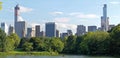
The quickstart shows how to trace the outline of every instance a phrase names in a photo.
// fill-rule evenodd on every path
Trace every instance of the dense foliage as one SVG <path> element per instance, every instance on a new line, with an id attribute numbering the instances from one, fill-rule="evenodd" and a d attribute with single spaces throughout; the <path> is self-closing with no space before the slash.
<path id="1" fill-rule="evenodd" d="M 54 37 L 53 38 L 41 37 L 24 38 L 21 38 L 21 39 L 15 34 L 13 34 L 6 36 L 5 32 L 0 29 L 0 51 L 3 52 L 17 50 L 30 52 L 28 51 L 37 51 L 44 52 L 42 51 L 53 52 L 64 53 L 75 54 L 92 55 L 120 55 L 120 25 L 117 25 L 117 26 L 113 28 L 107 32 L 99 31 L 93 32 L 89 32 L 84 35 L 80 36 L 75 36 L 73 35 L 66 37 L 63 39 L 58 38 Z"/>

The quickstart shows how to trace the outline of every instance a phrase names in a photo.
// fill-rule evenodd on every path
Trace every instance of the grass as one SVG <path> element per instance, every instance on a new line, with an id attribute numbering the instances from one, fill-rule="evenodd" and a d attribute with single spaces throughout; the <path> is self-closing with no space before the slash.
<path id="1" fill-rule="evenodd" d="M 29 52 L 17 51 L 12 51 L 10 52 L 0 52 L 0 55 L 3 55 L 1 56 L 6 55 L 4 56 L 9 55 L 40 55 L 45 56 L 43 55 L 48 56 L 55 56 L 59 54 L 56 52 L 45 52 L 47 51 L 41 52 Z"/>

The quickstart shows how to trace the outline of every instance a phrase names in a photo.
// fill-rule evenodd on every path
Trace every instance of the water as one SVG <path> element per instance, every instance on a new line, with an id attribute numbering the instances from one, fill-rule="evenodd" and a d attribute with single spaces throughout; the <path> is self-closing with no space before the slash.
<path id="1" fill-rule="evenodd" d="M 115 58 L 117 57 L 113 57 L 101 56 L 86 56 L 74 55 L 62 55 L 64 56 L 60 55 L 62 56 L 0 56 L 0 58 Z"/>

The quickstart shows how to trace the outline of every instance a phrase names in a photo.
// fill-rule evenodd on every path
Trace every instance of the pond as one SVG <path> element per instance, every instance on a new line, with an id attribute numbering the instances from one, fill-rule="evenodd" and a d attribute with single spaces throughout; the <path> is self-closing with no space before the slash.
<path id="1" fill-rule="evenodd" d="M 117 58 L 117 57 L 109 57 L 109 56 L 82 56 L 82 55 L 60 55 L 60 56 L 0 56 L 0 58 Z M 118 58 L 120 58 L 118 57 Z"/>

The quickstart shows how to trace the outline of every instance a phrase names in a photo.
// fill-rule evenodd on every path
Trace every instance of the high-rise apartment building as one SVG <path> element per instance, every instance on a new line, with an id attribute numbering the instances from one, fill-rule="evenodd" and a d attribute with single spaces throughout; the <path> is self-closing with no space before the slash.
<path id="1" fill-rule="evenodd" d="M 109 25 L 109 17 L 107 17 L 107 4 L 104 4 L 103 11 L 103 16 L 101 18 L 101 27 L 102 31 L 108 31 Z"/>
<path id="2" fill-rule="evenodd" d="M 19 5 L 16 5 L 15 9 L 14 7 L 15 12 L 14 16 L 15 14 L 15 23 L 14 21 L 15 32 L 20 38 L 25 37 L 26 33 L 26 22 L 24 21 L 19 21 L 20 12 L 20 8 Z"/>
<path id="3" fill-rule="evenodd" d="M 77 29 L 76 35 L 79 36 L 84 35 L 86 32 L 86 27 L 83 25 L 79 25 L 78 24 Z"/>
<path id="4" fill-rule="evenodd" d="M 88 26 L 88 32 L 95 32 L 97 30 L 97 26 Z"/>
<path id="5" fill-rule="evenodd" d="M 67 30 L 68 36 L 73 35 L 73 34 L 72 30 Z"/>
<path id="6" fill-rule="evenodd" d="M 9 35 L 13 33 L 15 33 L 14 27 L 10 25 L 8 31 L 9 29 L 8 33 Z"/>
<path id="7" fill-rule="evenodd" d="M 56 37 L 56 26 L 55 22 L 49 22 L 45 24 L 45 33 L 46 37 Z"/>
<path id="8" fill-rule="evenodd" d="M 59 37 L 60 33 L 59 35 L 59 30 L 56 30 L 56 37 Z"/>
<path id="9" fill-rule="evenodd" d="M 1 28 L 7 35 L 8 33 L 8 27 L 6 23 L 4 22 L 2 22 L 1 24 Z"/>
<path id="10" fill-rule="evenodd" d="M 35 35 L 36 37 L 40 37 L 40 25 L 36 25 L 35 28 Z"/>

